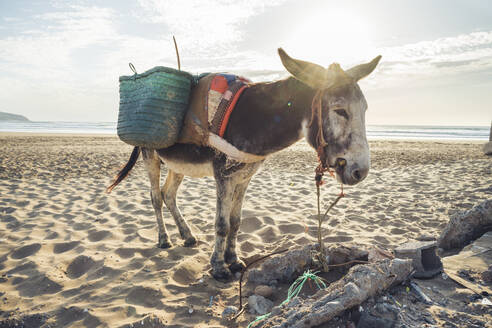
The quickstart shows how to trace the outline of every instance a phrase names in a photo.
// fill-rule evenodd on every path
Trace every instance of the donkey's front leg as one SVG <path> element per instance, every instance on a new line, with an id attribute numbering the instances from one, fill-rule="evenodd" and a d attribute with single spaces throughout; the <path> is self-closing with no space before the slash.
<path id="1" fill-rule="evenodd" d="M 236 252 L 236 243 L 238 231 L 240 226 L 241 214 L 242 206 L 244 197 L 250 180 L 245 182 L 237 185 L 235 189 L 232 206 L 230 217 L 230 229 L 229 233 L 227 237 L 225 253 L 224 257 L 225 259 L 225 263 L 229 264 L 229 268 L 232 273 L 241 272 L 245 267 L 244 262 L 239 259 Z"/>
<path id="2" fill-rule="evenodd" d="M 158 247 L 163 248 L 168 248 L 172 246 L 163 221 L 162 212 L 163 201 L 160 188 L 160 160 L 155 151 L 150 149 L 142 148 L 142 152 L 145 166 L 147 170 L 151 186 L 151 198 L 152 204 L 154 209 L 159 230 L 158 241 Z"/>
<path id="3" fill-rule="evenodd" d="M 225 266 L 224 256 L 226 240 L 230 230 L 230 222 L 229 220 L 231 211 L 234 192 L 235 187 L 230 178 L 226 179 L 216 178 L 217 184 L 217 204 L 216 209 L 215 232 L 216 237 L 214 249 L 211 259 L 212 274 L 216 280 L 229 280 L 232 276 L 230 270 Z"/>

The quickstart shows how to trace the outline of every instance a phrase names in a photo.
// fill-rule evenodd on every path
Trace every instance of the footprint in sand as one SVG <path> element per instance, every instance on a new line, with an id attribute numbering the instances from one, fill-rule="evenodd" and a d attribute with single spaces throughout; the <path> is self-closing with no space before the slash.
<path id="1" fill-rule="evenodd" d="M 294 223 L 290 223 L 292 224 L 284 224 L 278 225 L 278 227 L 281 233 L 284 234 L 288 233 L 295 234 L 299 234 L 303 232 L 304 232 L 305 228 L 302 224 Z"/>
<path id="2" fill-rule="evenodd" d="M 93 267 L 97 264 L 96 263 L 92 258 L 82 255 L 81 255 L 76 258 L 69 264 L 67 268 L 66 273 L 69 278 L 74 279 L 81 277 L 83 275 Z"/>
<path id="3" fill-rule="evenodd" d="M 22 264 L 8 271 L 7 274 L 13 274 L 21 272 L 25 272 L 23 274 L 29 275 L 29 271 L 35 270 L 37 267 L 37 265 L 33 262 L 29 261 L 29 262 Z"/>
<path id="4" fill-rule="evenodd" d="M 144 267 L 144 263 L 145 261 L 141 259 L 136 259 L 138 258 L 134 259 L 126 266 L 124 268 L 125 271 L 131 271 L 138 270 Z"/>
<path id="5" fill-rule="evenodd" d="M 42 244 L 36 243 L 33 244 L 24 246 L 18 249 L 11 253 L 10 257 L 14 259 L 21 259 L 32 255 L 36 253 L 40 250 Z"/>
<path id="6" fill-rule="evenodd" d="M 136 249 L 132 248 L 119 248 L 115 250 L 115 253 L 120 257 L 124 259 L 132 258 L 135 255 Z"/>
<path id="7" fill-rule="evenodd" d="M 111 236 L 111 232 L 103 230 L 101 231 L 92 230 L 88 232 L 88 239 L 92 242 L 97 242 L 102 240 L 110 236 Z"/>
<path id="8" fill-rule="evenodd" d="M 115 269 L 111 267 L 105 266 L 104 266 L 99 269 L 89 274 L 88 275 L 87 280 L 93 280 L 98 279 L 103 277 L 106 278 L 112 279 L 117 277 L 121 275 L 124 271 L 122 270 Z"/>
<path id="9" fill-rule="evenodd" d="M 257 234 L 259 235 L 263 242 L 267 243 L 271 243 L 279 239 L 278 238 L 278 237 L 280 234 L 277 228 L 276 227 L 269 226 L 262 228 Z"/>
<path id="10" fill-rule="evenodd" d="M 1 221 L 3 222 L 7 222 L 7 229 L 12 230 L 13 230 L 19 227 L 21 224 L 14 216 L 10 215 L 4 215 L 1 217 Z"/>
<path id="11" fill-rule="evenodd" d="M 137 238 L 137 236 L 132 234 L 133 235 L 129 235 L 124 238 L 123 242 L 128 243 L 132 242 L 133 240 Z"/>
<path id="12" fill-rule="evenodd" d="M 77 231 L 82 230 L 87 230 L 94 226 L 93 225 L 89 223 L 76 223 L 73 225 L 73 229 Z"/>
<path id="13" fill-rule="evenodd" d="M 137 230 L 138 226 L 134 224 L 130 224 L 126 223 L 128 224 L 124 224 L 120 227 L 123 229 L 123 234 L 127 235 L 132 234 L 134 234 Z"/>
<path id="14" fill-rule="evenodd" d="M 62 290 L 62 286 L 59 284 L 53 281 L 44 275 L 37 275 L 39 276 L 32 277 L 21 282 L 19 284 L 16 288 L 19 292 L 19 295 L 23 297 L 32 297 L 40 295 L 49 294 L 54 294 Z"/>
<path id="15" fill-rule="evenodd" d="M 255 217 L 246 217 L 242 219 L 242 220 L 240 228 L 240 231 L 246 233 L 251 233 L 259 229 L 263 225 L 261 220 L 259 218 Z"/>
<path id="16" fill-rule="evenodd" d="M 56 232 L 51 232 L 44 238 L 48 240 L 49 240 L 57 238 L 60 235 Z"/>
<path id="17" fill-rule="evenodd" d="M 70 250 L 74 248 L 80 244 L 80 241 L 72 241 L 70 242 L 56 243 L 54 246 L 53 252 L 56 254 L 62 253 Z"/>
<path id="18" fill-rule="evenodd" d="M 384 245 L 390 244 L 390 240 L 383 236 L 374 236 L 374 239 L 378 242 Z"/>
<path id="19" fill-rule="evenodd" d="M 96 317 L 92 315 L 87 311 L 85 309 L 74 306 L 68 308 L 64 308 L 59 309 L 56 313 L 56 322 L 58 326 L 63 327 L 69 326 L 73 323 L 79 321 L 85 327 L 96 327 L 101 325 L 101 321 Z"/>
<path id="20" fill-rule="evenodd" d="M 188 260 L 178 264 L 171 277 L 179 284 L 186 286 L 193 282 L 196 282 L 200 277 L 203 272 L 202 264 L 199 263 L 193 260 Z"/>
<path id="21" fill-rule="evenodd" d="M 162 308 L 163 304 L 162 305 L 161 298 L 163 297 L 161 292 L 147 287 L 137 286 L 130 289 L 130 291 L 125 299 L 126 303 L 133 304 L 153 308 Z"/>
<path id="22" fill-rule="evenodd" d="M 245 253 L 249 253 L 254 251 L 255 249 L 255 245 L 248 241 L 245 241 L 240 244 L 240 248 L 241 252 Z"/>
<path id="23" fill-rule="evenodd" d="M 27 207 L 25 206 L 29 205 L 30 201 L 28 200 L 24 200 L 26 201 L 18 201 L 16 202 L 16 206 L 20 208 Z"/>
<path id="24" fill-rule="evenodd" d="M 16 212 L 16 208 L 12 207 L 0 207 L 0 213 L 6 214 L 10 214 L 14 212 L 15 210 Z"/>
<path id="25" fill-rule="evenodd" d="M 399 235 L 404 234 L 408 231 L 407 230 L 398 228 L 394 228 L 390 230 L 391 234 Z"/>

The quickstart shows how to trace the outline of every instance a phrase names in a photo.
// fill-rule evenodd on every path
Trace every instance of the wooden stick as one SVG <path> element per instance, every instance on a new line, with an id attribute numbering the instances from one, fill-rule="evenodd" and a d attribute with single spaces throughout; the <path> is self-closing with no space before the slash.
<path id="1" fill-rule="evenodd" d="M 254 265 L 255 264 L 271 256 L 280 254 L 288 251 L 290 249 L 281 249 L 283 250 L 275 251 L 259 258 L 251 262 L 247 265 L 246 266 L 241 273 L 239 281 L 239 306 L 238 313 L 230 320 L 234 320 L 236 319 L 241 315 L 244 310 L 244 309 L 242 301 L 242 284 L 243 278 L 248 269 Z"/>
<path id="2" fill-rule="evenodd" d="M 178 70 L 181 70 L 180 59 L 180 58 L 179 54 L 176 40 L 174 36 L 173 35 L 173 39 L 175 47 L 177 58 L 178 66 Z"/>
<path id="3" fill-rule="evenodd" d="M 449 271 L 450 270 L 444 270 L 445 274 L 451 279 L 457 283 L 479 295 L 483 295 L 483 292 L 487 292 L 490 296 L 492 293 L 492 289 L 491 289 L 486 286 L 481 286 L 468 281 L 460 277 L 454 273 Z"/>

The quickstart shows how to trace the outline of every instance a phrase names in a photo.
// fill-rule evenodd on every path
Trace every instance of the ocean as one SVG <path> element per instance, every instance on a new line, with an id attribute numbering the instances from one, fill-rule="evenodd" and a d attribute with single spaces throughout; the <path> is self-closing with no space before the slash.
<path id="1" fill-rule="evenodd" d="M 367 125 L 367 132 L 368 139 L 407 139 L 430 140 L 476 140 L 489 141 L 490 126 L 423 126 L 401 125 Z M 52 122 L 46 121 L 44 122 L 0 122 L 0 132 L 20 132 L 43 133 L 93 134 L 116 134 L 116 122 Z"/>

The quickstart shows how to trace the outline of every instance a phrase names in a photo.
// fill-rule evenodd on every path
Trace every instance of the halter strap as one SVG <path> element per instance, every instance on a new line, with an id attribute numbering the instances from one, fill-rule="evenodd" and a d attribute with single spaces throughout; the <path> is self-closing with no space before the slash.
<path id="1" fill-rule="evenodd" d="M 319 164 L 315 171 L 316 174 L 315 177 L 317 187 L 323 184 L 322 178 L 325 172 L 329 171 L 329 167 L 326 166 L 323 161 L 325 157 L 325 153 L 324 149 L 328 144 L 325 139 L 323 130 L 322 107 L 322 89 L 317 90 L 313 98 L 311 109 L 311 119 L 308 125 L 308 127 L 312 126 L 315 117 L 317 117 L 318 124 L 317 143 L 317 152 Z"/>

